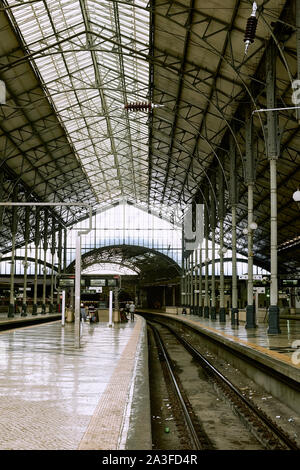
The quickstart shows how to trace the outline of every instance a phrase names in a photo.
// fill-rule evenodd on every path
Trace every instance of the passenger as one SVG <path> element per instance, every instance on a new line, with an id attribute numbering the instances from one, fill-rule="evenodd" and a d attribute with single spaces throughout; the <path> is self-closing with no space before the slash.
<path id="1" fill-rule="evenodd" d="M 122 307 L 120 310 L 120 316 L 121 322 L 127 322 L 128 320 L 126 313 L 124 308 Z"/>
<path id="2" fill-rule="evenodd" d="M 81 304 L 80 313 L 80 319 L 84 321 L 86 321 L 86 312 L 85 308 L 83 304 Z"/>
<path id="3" fill-rule="evenodd" d="M 128 300 L 125 306 L 126 315 L 127 314 L 129 313 L 130 304 Z"/>
<path id="4" fill-rule="evenodd" d="M 90 323 L 92 323 L 96 322 L 96 319 L 95 308 L 94 304 L 90 304 L 92 305 L 89 305 L 89 315 Z"/>
<path id="5" fill-rule="evenodd" d="M 134 320 L 135 306 L 133 302 L 130 305 L 129 309 L 130 313 L 131 321 L 135 321 Z"/>

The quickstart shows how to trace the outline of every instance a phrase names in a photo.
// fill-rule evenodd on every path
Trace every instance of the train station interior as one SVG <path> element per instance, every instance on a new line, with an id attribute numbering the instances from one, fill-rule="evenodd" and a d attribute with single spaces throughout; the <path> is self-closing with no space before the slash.
<path id="1" fill-rule="evenodd" d="M 300 450 L 300 0 L 0 0 L 0 450 Z M 244 429 L 221 406 L 232 392 L 211 398 L 207 389 L 207 357 L 261 413 L 258 419 L 271 430 Z M 173 385 L 161 385 L 164 376 L 158 366 L 160 341 L 165 343 L 194 418 L 193 431 L 172 402 Z M 198 349 L 204 373 L 191 370 L 194 359 L 186 359 L 187 350 Z M 179 353 L 179 340 L 192 341 Z"/>

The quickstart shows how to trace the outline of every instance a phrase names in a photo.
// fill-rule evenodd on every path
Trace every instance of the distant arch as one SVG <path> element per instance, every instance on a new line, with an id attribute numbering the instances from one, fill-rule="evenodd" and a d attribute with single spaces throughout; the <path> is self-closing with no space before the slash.
<path id="1" fill-rule="evenodd" d="M 139 275 L 140 279 L 159 280 L 165 280 L 177 277 L 181 275 L 181 267 L 172 258 L 154 249 L 143 247 L 136 245 L 127 245 L 111 245 L 94 249 L 82 255 L 82 270 L 86 269 L 96 263 L 116 263 L 127 267 L 133 270 Z M 75 271 L 75 261 L 72 261 L 68 267 L 67 272 L 71 273 Z"/>

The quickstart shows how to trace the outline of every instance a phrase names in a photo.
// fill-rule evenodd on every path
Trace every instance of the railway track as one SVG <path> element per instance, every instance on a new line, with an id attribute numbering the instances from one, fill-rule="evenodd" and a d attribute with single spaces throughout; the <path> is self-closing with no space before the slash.
<path id="1" fill-rule="evenodd" d="M 17 317 L 8 321 L 6 321 L 2 319 L 0 322 L 0 331 L 10 330 L 11 329 L 20 328 L 33 325 L 38 324 L 56 321 L 61 319 L 61 314 L 52 314 L 50 315 L 48 314 L 44 316 L 22 317 Z"/>
<path id="2" fill-rule="evenodd" d="M 147 321 L 153 332 L 158 349 L 161 363 L 163 364 L 164 374 L 170 382 L 180 404 L 182 411 L 185 429 L 188 434 L 193 449 L 201 450 L 214 448 L 214 444 L 205 431 L 204 427 L 201 423 L 201 419 L 193 409 L 183 386 L 180 381 L 173 363 L 170 357 L 163 339 L 157 328 L 157 324 L 161 332 L 167 330 L 185 349 L 201 367 L 205 372 L 207 378 L 217 392 L 223 396 L 248 430 L 255 438 L 259 442 L 263 449 L 272 450 L 300 450 L 296 442 L 289 436 L 260 409 L 253 403 L 246 398 L 239 389 L 232 384 L 221 372 L 188 341 L 176 332 L 173 328 L 158 321 Z"/>

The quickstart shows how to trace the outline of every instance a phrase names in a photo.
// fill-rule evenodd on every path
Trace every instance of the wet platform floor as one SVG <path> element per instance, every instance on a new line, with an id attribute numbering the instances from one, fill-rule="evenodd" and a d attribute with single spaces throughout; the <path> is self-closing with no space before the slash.
<path id="1" fill-rule="evenodd" d="M 299 318 L 280 318 L 280 334 L 268 334 L 268 322 L 258 323 L 256 328 L 249 329 L 245 328 L 245 322 L 240 321 L 238 325 L 232 325 L 229 315 L 226 316 L 226 322 L 222 323 L 217 319 L 206 318 L 191 314 L 182 315 L 182 314 L 165 313 L 164 311 L 145 309 L 138 311 L 141 312 L 168 316 L 185 321 L 194 325 L 198 326 L 209 334 L 216 334 L 223 338 L 240 346 L 255 350 L 271 358 L 282 362 L 293 367 L 299 368 L 299 383 L 300 381 L 300 323 Z"/>
<path id="2" fill-rule="evenodd" d="M 82 323 L 81 348 L 74 349 L 74 324 L 66 323 L 63 328 L 60 321 L 1 332 L 0 337 L 0 449 L 35 450 L 50 450 L 61 449 L 72 450 L 80 448 L 95 449 L 98 444 L 93 441 L 89 446 L 89 428 L 96 410 L 102 415 L 101 400 L 110 385 L 119 362 L 123 357 L 124 364 L 128 363 L 127 388 L 132 376 L 132 363 L 136 350 L 136 340 L 132 346 L 132 352 L 127 360 L 126 353 L 128 346 L 134 335 L 138 337 L 141 320 L 136 315 L 136 321 L 123 324 L 116 324 L 111 328 L 105 323 L 90 324 Z M 114 411 L 114 399 L 120 401 L 120 395 L 111 397 L 104 405 L 108 422 Z M 116 442 L 106 443 L 107 448 L 115 448 Z M 117 427 L 121 425 L 122 416 L 113 416 L 118 420 Z M 128 391 L 122 390 L 124 398 Z M 124 412 L 124 403 L 119 411 Z M 124 368 L 126 374 L 126 364 Z"/>

